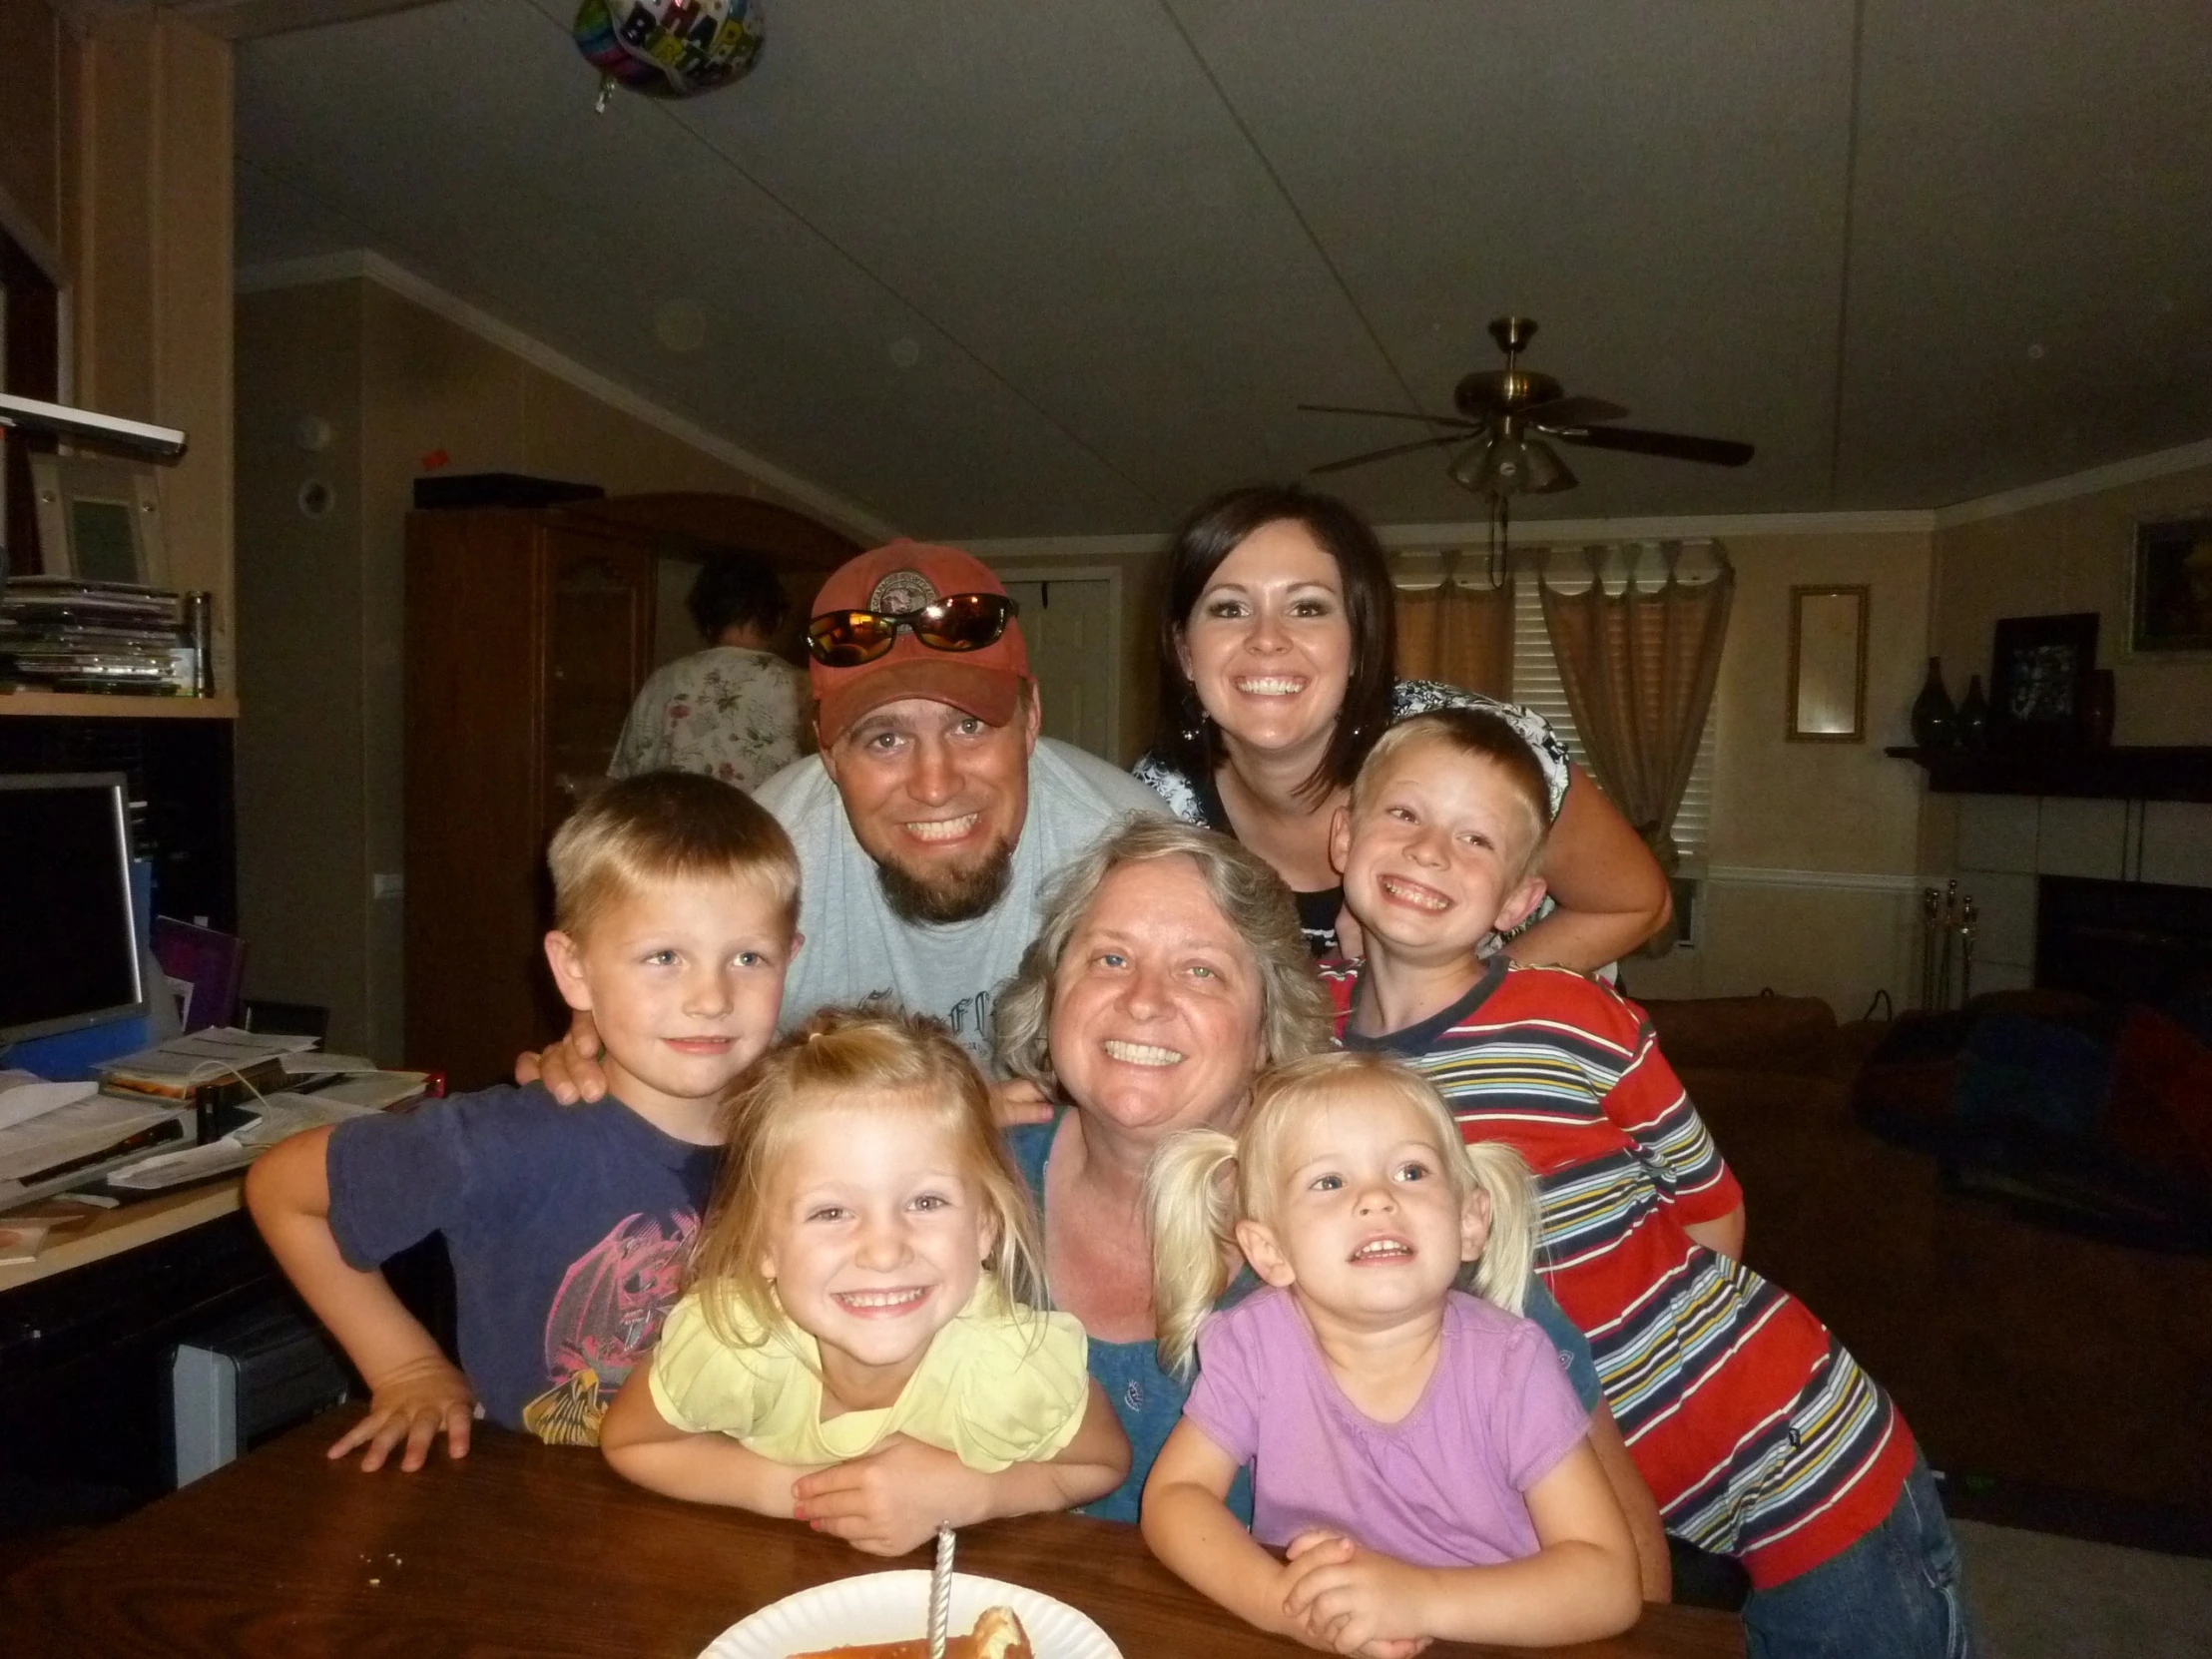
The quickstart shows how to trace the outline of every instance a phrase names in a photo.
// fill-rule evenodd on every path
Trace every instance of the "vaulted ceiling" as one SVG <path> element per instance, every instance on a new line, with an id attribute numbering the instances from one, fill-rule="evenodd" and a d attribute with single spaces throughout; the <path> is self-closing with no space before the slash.
<path id="1" fill-rule="evenodd" d="M 601 115 L 562 0 L 449 1 L 242 43 L 238 60 L 241 266 L 366 247 L 673 410 L 909 532 L 952 537 L 1156 531 L 1211 489 L 1419 435 L 1399 422 L 1298 413 L 1302 399 L 1446 413 L 1459 374 L 1498 362 L 1482 324 L 1509 309 L 1541 320 L 1530 365 L 1633 410 L 1633 423 L 1752 440 L 1759 456 L 1740 471 L 1576 449 L 1577 491 L 1525 502 L 1524 517 L 1930 508 L 2212 436 L 2212 27 L 2202 0 L 2088 6 L 2056 0 L 770 0 L 767 53 L 746 81 L 683 103 L 619 93 Z M 1480 516 L 1434 450 L 1333 477 L 1379 520 L 1434 523 Z"/>

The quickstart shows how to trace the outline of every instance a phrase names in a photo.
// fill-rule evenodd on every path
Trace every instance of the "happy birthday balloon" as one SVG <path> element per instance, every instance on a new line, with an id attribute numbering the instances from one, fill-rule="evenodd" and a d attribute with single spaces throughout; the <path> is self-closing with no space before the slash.
<path id="1" fill-rule="evenodd" d="M 765 41 L 761 0 L 582 0 L 572 31 L 579 50 L 603 75 L 599 104 L 601 110 L 616 83 L 650 96 L 673 98 L 695 95 L 730 83 L 753 68 Z"/>

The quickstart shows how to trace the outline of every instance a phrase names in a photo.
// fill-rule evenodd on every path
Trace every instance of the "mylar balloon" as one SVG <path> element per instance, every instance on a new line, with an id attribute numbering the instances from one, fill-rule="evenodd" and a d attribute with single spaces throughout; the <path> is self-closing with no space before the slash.
<path id="1" fill-rule="evenodd" d="M 657 97 L 683 97 L 707 91 L 736 79 L 752 67 L 765 43 L 761 0 L 583 0 L 572 29 L 579 50 L 603 74 L 600 108 L 614 83 Z"/>

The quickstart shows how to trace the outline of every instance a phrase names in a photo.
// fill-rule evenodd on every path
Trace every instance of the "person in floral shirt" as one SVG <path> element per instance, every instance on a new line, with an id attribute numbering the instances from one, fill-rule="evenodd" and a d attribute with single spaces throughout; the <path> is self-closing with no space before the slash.
<path id="1" fill-rule="evenodd" d="M 648 679 L 629 714 L 607 773 L 611 779 L 670 769 L 708 775 L 749 792 L 800 757 L 807 725 L 808 691 L 804 673 L 767 649 L 789 606 L 773 572 L 756 556 L 734 552 L 717 555 L 703 566 L 686 602 L 708 648 L 661 667 Z"/>

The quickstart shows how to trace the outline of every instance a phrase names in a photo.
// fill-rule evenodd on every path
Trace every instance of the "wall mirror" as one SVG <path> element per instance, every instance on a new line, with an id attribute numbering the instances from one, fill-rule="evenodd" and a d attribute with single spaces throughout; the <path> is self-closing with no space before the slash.
<path id="1" fill-rule="evenodd" d="M 1867 585 L 1828 587 L 1795 586 L 1790 590 L 1791 614 L 1787 736 L 1790 741 L 1856 743 L 1866 741 L 1865 719 L 1869 589 Z"/>

